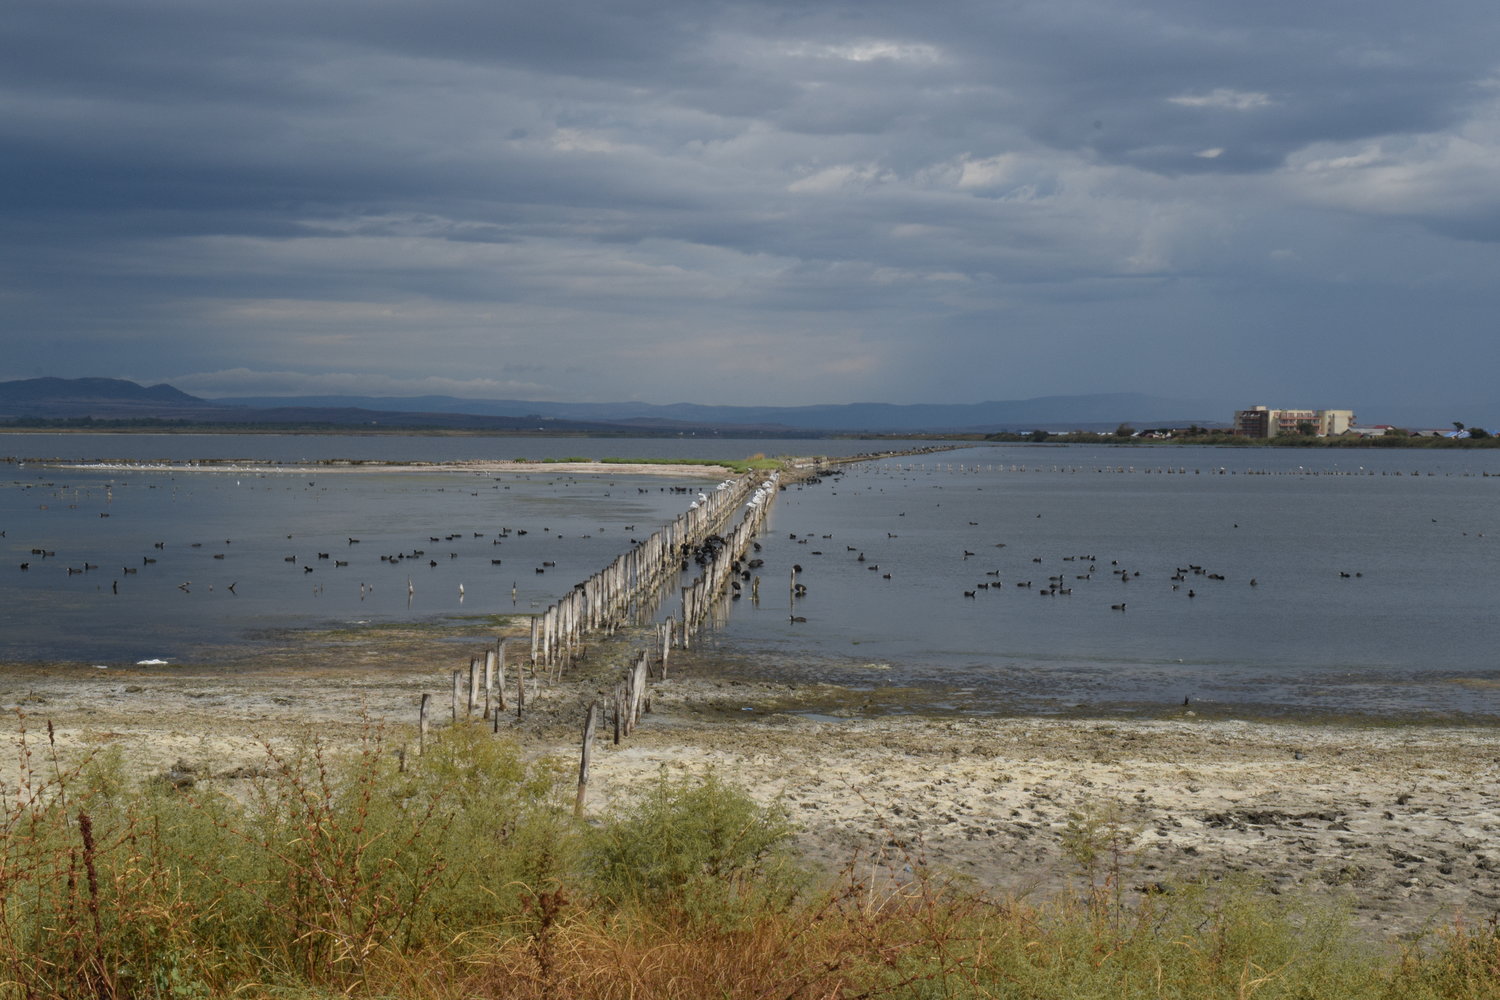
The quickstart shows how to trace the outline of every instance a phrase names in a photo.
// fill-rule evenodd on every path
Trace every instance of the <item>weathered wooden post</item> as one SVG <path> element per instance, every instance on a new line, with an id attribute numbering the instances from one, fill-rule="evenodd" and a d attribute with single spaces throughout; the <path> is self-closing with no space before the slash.
<path id="1" fill-rule="evenodd" d="M 598 703 L 596 699 L 589 704 L 583 733 L 580 768 L 574 811 L 575 818 L 582 818 L 584 809 L 586 791 L 588 783 L 592 749 L 595 734 Z"/>
<path id="2" fill-rule="evenodd" d="M 632 731 L 639 726 L 648 680 L 648 659 L 646 653 L 642 652 L 634 668 L 632 682 L 632 712 L 631 727 Z"/>
<path id="3" fill-rule="evenodd" d="M 496 689 L 495 683 L 496 679 L 497 655 L 494 650 L 487 650 L 484 659 L 484 685 L 485 718 L 490 718 L 492 711 L 492 698 Z"/>
<path id="4" fill-rule="evenodd" d="M 476 707 L 480 702 L 481 662 L 477 657 L 471 657 L 469 668 L 467 715 L 472 716 Z"/>
<path id="5" fill-rule="evenodd" d="M 459 718 L 459 709 L 461 697 L 462 683 L 462 671 L 454 670 L 452 678 L 452 721 L 456 724 Z"/>
<path id="6" fill-rule="evenodd" d="M 430 694 L 424 692 L 421 696 L 419 711 L 419 732 L 418 755 L 421 756 L 425 751 L 425 745 L 429 728 L 429 714 Z"/>
<path id="7" fill-rule="evenodd" d="M 674 620 L 669 616 L 661 625 L 660 646 L 661 678 L 665 679 L 667 675 L 670 649 L 671 647 L 674 628 Z"/>
<path id="8" fill-rule="evenodd" d="M 496 712 L 503 711 L 507 708 L 506 699 L 505 657 L 506 645 L 505 640 L 501 639 L 497 641 L 495 683 L 497 695 L 497 703 Z"/>

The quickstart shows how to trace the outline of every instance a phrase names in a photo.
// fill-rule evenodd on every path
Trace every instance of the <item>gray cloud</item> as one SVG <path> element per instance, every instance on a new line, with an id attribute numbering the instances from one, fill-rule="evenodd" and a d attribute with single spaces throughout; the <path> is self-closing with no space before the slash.
<path id="1" fill-rule="evenodd" d="M 1126 390 L 1361 408 L 1426 396 L 1488 398 L 1487 377 L 1500 227 L 1498 21 L 1478 0 L 1431 5 L 1030 2 L 803 4 L 338 2 L 219 5 L 159 0 L 22 5 L 0 37 L 0 289 L 15 350 L 1 376 L 128 374 L 208 392 L 398 391 L 595 398 L 792 403 L 878 399 L 906 402 Z"/>

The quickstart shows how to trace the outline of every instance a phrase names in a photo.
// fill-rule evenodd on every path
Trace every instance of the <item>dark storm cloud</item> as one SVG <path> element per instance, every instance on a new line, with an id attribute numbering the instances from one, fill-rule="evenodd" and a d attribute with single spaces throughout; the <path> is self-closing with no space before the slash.
<path id="1" fill-rule="evenodd" d="M 1484 3 L 1454 0 L 1433 5 L 1175 2 L 519 3 L 389 0 L 244 3 L 142 2 L 21 4 L 0 37 L 0 209 L 7 221 L 0 292 L 26 359 L 0 375 L 113 374 L 182 381 L 199 391 L 384 385 L 423 376 L 478 393 L 669 399 L 732 371 L 736 402 L 969 399 L 1074 391 L 1174 391 L 1189 370 L 1213 392 L 1292 404 L 1389 399 L 1419 369 L 1430 393 L 1482 393 L 1474 365 L 1344 363 L 1353 344 L 1388 359 L 1430 315 L 1443 355 L 1490 353 L 1500 192 L 1492 166 L 1500 139 L 1497 18 Z M 1325 375 L 1340 362 L 1361 374 L 1352 387 Z M 109 368 L 73 371 L 81 355 Z"/>

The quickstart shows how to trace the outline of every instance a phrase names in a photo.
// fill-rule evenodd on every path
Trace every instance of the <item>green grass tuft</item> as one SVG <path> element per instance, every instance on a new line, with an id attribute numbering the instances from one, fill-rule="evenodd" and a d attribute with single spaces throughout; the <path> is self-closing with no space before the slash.
<path id="1" fill-rule="evenodd" d="M 68 768 L 51 740 L 24 732 L 17 751 L 19 782 L 0 797 L 0 998 L 372 997 L 666 998 L 984 998 L 1352 1000 L 1478 1000 L 1500 996 L 1500 935 L 1494 922 L 1476 927 L 1460 923 L 1399 950 L 1353 936 L 1346 911 L 1240 880 L 1148 895 L 1120 888 L 1130 868 L 1128 832 L 1108 807 L 1074 816 L 1062 845 L 1084 879 L 1077 893 L 1045 904 L 996 899 L 943 879 L 910 858 L 884 869 L 863 862 L 820 886 L 786 855 L 788 820 L 719 778 L 659 782 L 627 806 L 590 824 L 572 819 L 562 765 L 527 759 L 514 743 L 467 724 L 443 729 L 422 757 L 401 754 L 391 734 L 371 725 L 354 752 L 338 756 L 314 738 L 285 751 L 267 746 L 254 776 L 134 781 L 119 756 L 105 753 Z"/>

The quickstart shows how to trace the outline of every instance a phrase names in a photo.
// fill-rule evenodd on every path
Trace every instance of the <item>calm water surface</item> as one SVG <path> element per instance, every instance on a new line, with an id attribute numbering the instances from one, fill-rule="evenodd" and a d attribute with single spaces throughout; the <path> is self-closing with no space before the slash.
<path id="1" fill-rule="evenodd" d="M 775 675 L 858 684 L 931 686 L 958 709 L 1065 709 L 1076 704 L 1233 706 L 1273 711 L 1500 713 L 1500 515 L 1500 457 L 1492 453 L 1299 453 L 1213 449 L 1011 448 L 966 449 L 920 463 L 870 462 L 817 486 L 783 492 L 762 545 L 762 600 L 739 600 L 715 640 L 726 655 L 749 653 Z M 789 572 L 794 563 L 807 590 L 790 621 Z M 1064 593 L 1046 594 L 1054 578 Z"/>
<path id="2" fill-rule="evenodd" d="M 917 699 L 963 711 L 1064 711 L 1077 704 L 1156 710 L 1187 698 L 1204 711 L 1500 714 L 1499 454 L 1492 452 L 1373 452 L 1008 446 L 964 449 L 921 461 L 868 463 L 780 496 L 762 540 L 761 601 L 739 600 L 706 642 L 738 670 L 792 679 L 915 689 Z M 431 473 L 72 469 L 11 463 L 0 467 L 0 596 L 7 610 L 0 657 L 118 662 L 187 656 L 206 644 L 251 642 L 268 630 L 361 622 L 416 621 L 540 609 L 680 511 L 686 500 L 663 487 L 701 482 L 697 478 Z M 867 452 L 867 442 L 733 441 L 712 449 L 675 439 L 533 440 L 470 438 L 17 435 L 0 437 L 0 453 L 88 462 L 398 460 Z M 789 574 L 795 563 L 808 590 L 790 617 Z M 1068 593 L 1043 596 L 1053 579 Z"/>
<path id="3" fill-rule="evenodd" d="M 675 476 L 569 475 L 564 465 L 549 474 L 493 476 L 463 471 L 299 471 L 295 464 L 345 459 L 388 462 L 562 457 L 741 458 L 757 453 L 860 453 L 871 445 L 855 441 L 584 438 L 534 439 L 435 436 L 0 434 L 0 521 L 0 606 L 6 608 L 0 658 L 129 662 L 144 658 L 183 659 L 215 645 L 251 642 L 271 630 L 438 620 L 448 617 L 531 612 L 544 607 L 678 514 L 690 500 L 668 487 L 705 482 L 690 466 Z M 232 465 L 161 468 L 161 463 L 231 461 Z"/>
<path id="4" fill-rule="evenodd" d="M 454 435 L 440 435 L 110 434 L 0 434 L 0 458 L 82 462 L 183 462 L 200 460 L 291 463 L 342 460 L 396 462 L 447 462 L 469 460 L 543 460 L 569 457 L 647 459 L 743 459 L 753 454 L 846 456 L 878 450 L 893 450 L 925 443 L 806 439 L 747 439 L 691 436 L 668 438 L 531 438 Z"/>

